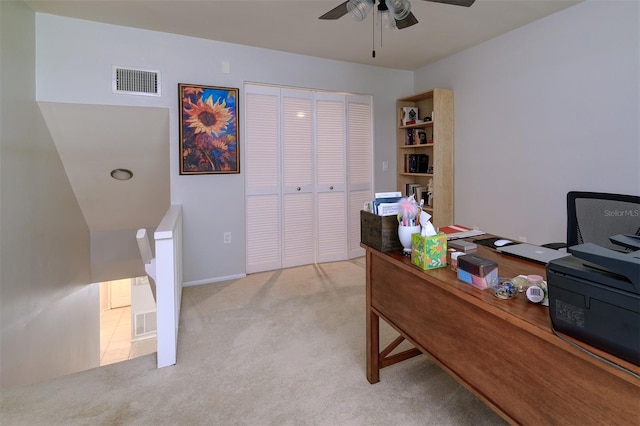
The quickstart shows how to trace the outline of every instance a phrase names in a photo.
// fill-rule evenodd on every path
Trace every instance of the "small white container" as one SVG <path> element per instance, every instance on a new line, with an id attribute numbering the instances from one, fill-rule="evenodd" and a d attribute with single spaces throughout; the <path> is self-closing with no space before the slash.
<path id="1" fill-rule="evenodd" d="M 452 252 L 450 256 L 451 258 L 451 270 L 456 271 L 457 271 L 458 261 L 458 257 L 465 254 L 466 253 L 462 252 L 454 251 L 456 252 Z"/>

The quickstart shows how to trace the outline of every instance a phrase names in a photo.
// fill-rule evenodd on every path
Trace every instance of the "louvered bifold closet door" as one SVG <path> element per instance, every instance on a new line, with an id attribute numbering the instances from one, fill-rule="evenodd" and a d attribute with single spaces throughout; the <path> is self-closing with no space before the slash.
<path id="1" fill-rule="evenodd" d="M 347 127 L 347 185 L 349 234 L 348 239 L 348 255 L 350 259 L 364 255 L 364 250 L 360 245 L 360 211 L 364 204 L 373 199 L 373 158 L 372 100 L 371 96 L 365 96 L 347 95 L 346 99 Z"/>
<path id="2" fill-rule="evenodd" d="M 372 97 L 248 84 L 245 87 L 245 158 L 247 251 L 247 273 L 251 273 L 307 264 L 341 260 L 361 256 L 359 210 L 373 197 L 372 174 Z"/>
<path id="3" fill-rule="evenodd" d="M 282 267 L 281 256 L 281 238 L 282 230 L 281 226 L 282 206 L 281 194 L 280 137 L 280 89 L 271 87 L 245 85 L 245 164 L 243 168 L 245 172 L 246 201 L 247 273 L 278 269 Z"/>
<path id="4" fill-rule="evenodd" d="M 345 142 L 346 138 L 345 95 L 329 93 L 316 93 L 316 198 L 318 214 L 317 225 L 317 262 L 327 262 L 347 259 L 347 238 L 348 234 L 347 223 L 346 184 L 346 151 Z"/>
<path id="5" fill-rule="evenodd" d="M 314 242 L 315 201 L 313 179 L 314 172 L 313 149 L 313 92 L 300 90 L 281 89 L 282 113 L 282 143 L 283 177 L 282 193 L 283 201 L 283 242 L 282 263 L 283 267 L 289 267 L 315 263 Z"/>

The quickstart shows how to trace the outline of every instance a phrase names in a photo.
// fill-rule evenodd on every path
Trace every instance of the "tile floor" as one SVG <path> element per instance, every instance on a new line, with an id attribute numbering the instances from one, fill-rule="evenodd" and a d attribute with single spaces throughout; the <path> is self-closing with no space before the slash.
<path id="1" fill-rule="evenodd" d="M 123 361 L 156 352 L 157 350 L 157 341 L 156 337 L 134 342 L 131 342 L 131 306 L 107 310 L 102 310 L 100 321 L 101 326 L 100 335 L 100 364 L 101 366 Z"/>

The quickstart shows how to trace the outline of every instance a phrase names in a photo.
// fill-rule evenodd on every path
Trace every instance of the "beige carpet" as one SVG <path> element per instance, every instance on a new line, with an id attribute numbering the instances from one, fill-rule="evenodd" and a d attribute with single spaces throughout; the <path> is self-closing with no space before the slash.
<path id="1" fill-rule="evenodd" d="M 372 385 L 367 382 L 365 372 L 365 275 L 363 259 L 314 265 L 256 274 L 234 281 L 184 288 L 183 294 L 177 365 L 157 370 L 155 354 L 0 393 L 0 424 L 5 425 L 476 425 L 504 424 L 503 420 L 425 357 L 417 357 L 382 370 L 380 383 Z M 384 345 L 395 338 L 395 333 L 383 324 L 382 339 Z"/>

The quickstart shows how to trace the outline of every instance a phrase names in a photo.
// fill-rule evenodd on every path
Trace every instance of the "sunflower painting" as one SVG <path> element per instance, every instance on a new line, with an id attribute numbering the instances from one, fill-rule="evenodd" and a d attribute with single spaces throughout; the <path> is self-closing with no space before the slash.
<path id="1" fill-rule="evenodd" d="M 238 89 L 184 84 L 180 83 L 179 88 L 180 110 L 180 174 L 206 174 L 239 173 L 238 118 Z"/>

